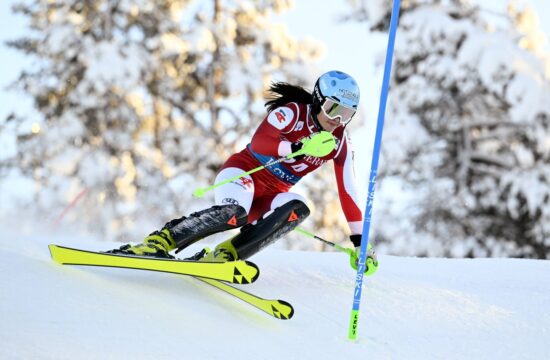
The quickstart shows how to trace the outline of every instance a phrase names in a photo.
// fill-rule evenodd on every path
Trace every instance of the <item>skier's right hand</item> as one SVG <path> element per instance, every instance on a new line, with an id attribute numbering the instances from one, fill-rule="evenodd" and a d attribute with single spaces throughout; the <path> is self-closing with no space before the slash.
<path id="1" fill-rule="evenodd" d="M 302 149 L 304 145 L 303 142 L 298 141 L 291 144 L 291 154 L 293 154 L 301 150 Z M 297 161 L 298 161 L 304 158 L 305 156 L 303 153 L 300 155 L 293 156 L 291 157 Z M 304 138 L 303 140 L 310 139 L 308 138 Z"/>

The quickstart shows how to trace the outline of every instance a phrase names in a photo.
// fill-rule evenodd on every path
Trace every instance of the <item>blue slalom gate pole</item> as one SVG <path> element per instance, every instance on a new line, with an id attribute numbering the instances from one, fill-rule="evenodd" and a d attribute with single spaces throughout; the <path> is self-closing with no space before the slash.
<path id="1" fill-rule="evenodd" d="M 353 305 L 351 313 L 348 336 L 351 341 L 357 339 L 357 332 L 364 271 L 367 257 L 367 252 L 375 188 L 383 130 L 385 113 L 392 63 L 395 39 L 399 15 L 400 5 L 400 0 L 394 0 L 391 16 L 389 35 L 380 100 L 376 132 L 369 181 L 367 201 L 364 216 L 362 238 L 354 294 Z"/>

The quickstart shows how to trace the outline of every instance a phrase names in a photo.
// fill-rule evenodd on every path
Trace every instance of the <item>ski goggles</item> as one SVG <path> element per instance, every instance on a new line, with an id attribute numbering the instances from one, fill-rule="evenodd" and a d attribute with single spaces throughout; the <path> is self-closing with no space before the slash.
<path id="1" fill-rule="evenodd" d="M 339 122 L 342 124 L 347 124 L 352 118 L 356 112 L 356 109 L 351 108 L 337 102 L 329 98 L 326 98 L 322 106 L 322 110 L 325 115 L 331 120 L 335 120 L 339 118 Z"/>

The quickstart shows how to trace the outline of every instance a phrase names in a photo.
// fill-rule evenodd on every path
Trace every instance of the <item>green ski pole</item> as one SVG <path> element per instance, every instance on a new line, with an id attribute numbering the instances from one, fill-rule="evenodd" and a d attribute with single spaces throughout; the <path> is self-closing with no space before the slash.
<path id="1" fill-rule="evenodd" d="M 316 235 L 311 233 L 304 229 L 298 226 L 295 230 L 303 234 L 304 235 L 309 237 L 320 241 L 332 247 L 341 252 L 348 254 L 349 256 L 353 256 L 355 252 L 354 251 L 353 249 L 347 248 L 337 244 L 324 239 Z"/>
<path id="2" fill-rule="evenodd" d="M 301 150 L 297 152 L 292 154 L 291 154 L 286 157 L 281 158 L 277 160 L 258 167 L 246 172 L 228 179 L 222 181 L 206 188 L 197 188 L 193 193 L 193 195 L 200 198 L 204 196 L 206 192 L 210 191 L 226 184 L 237 180 L 243 177 L 254 173 L 281 162 L 299 155 L 301 155 Z"/>

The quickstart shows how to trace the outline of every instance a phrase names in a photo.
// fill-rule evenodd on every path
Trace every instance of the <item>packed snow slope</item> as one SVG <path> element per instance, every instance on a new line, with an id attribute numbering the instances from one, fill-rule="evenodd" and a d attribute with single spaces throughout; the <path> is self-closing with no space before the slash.
<path id="1" fill-rule="evenodd" d="M 352 302 L 355 275 L 344 254 L 301 252 L 267 249 L 251 259 L 262 269 L 257 283 L 242 286 L 259 296 L 282 299 L 292 303 L 295 309 L 294 317 L 287 321 L 275 319 L 212 287 L 186 276 L 133 270 L 58 265 L 50 259 L 47 244 L 52 243 L 95 250 L 114 248 L 120 244 L 50 235 L 36 236 L 2 236 L 0 247 L 0 342 L 0 359 L 323 359 L 550 359 L 550 261 L 499 259 L 462 260 L 407 258 L 380 255 L 381 267 L 375 277 L 367 278 L 362 302 L 358 341 L 347 340 L 348 323 Z"/>

